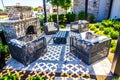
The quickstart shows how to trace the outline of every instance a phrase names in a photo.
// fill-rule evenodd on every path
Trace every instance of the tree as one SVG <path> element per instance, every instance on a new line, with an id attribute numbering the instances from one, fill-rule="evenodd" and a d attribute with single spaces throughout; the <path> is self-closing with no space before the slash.
<path id="1" fill-rule="evenodd" d="M 58 15 L 59 17 L 59 10 L 58 12 L 59 8 L 60 7 L 67 11 L 72 5 L 71 2 L 71 0 L 46 0 L 49 2 L 54 6 L 57 6 L 57 24 L 59 21 L 58 22 L 59 18 Z"/>
<path id="2" fill-rule="evenodd" d="M 62 0 L 47 0 L 48 3 L 49 1 L 52 5 L 57 7 L 57 23 L 59 23 L 59 10 L 58 12 L 59 8 L 59 7 L 62 3 L 61 4 Z"/>
<path id="3" fill-rule="evenodd" d="M 64 11 L 65 9 L 67 14 L 67 10 L 72 6 L 72 4 L 71 0 L 62 0 L 61 4 L 60 5 L 62 9 L 63 7 Z"/>

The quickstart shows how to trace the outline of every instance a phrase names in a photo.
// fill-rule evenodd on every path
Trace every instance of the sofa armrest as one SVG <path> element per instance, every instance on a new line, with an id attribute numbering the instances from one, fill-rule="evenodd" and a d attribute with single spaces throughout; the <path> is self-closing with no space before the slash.
<path id="1" fill-rule="evenodd" d="M 9 41 L 9 45 L 11 45 L 15 46 L 20 47 L 20 48 L 25 47 L 26 43 L 22 41 L 16 39 L 12 39 Z"/>

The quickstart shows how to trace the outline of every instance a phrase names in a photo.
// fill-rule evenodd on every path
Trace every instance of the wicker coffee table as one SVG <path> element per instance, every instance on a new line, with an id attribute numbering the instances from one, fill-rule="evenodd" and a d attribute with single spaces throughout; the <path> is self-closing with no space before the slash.
<path id="1" fill-rule="evenodd" d="M 66 31 L 60 31 L 56 33 L 53 37 L 53 42 L 56 44 L 66 44 L 67 41 L 66 40 L 68 36 L 68 33 L 70 32 Z"/>

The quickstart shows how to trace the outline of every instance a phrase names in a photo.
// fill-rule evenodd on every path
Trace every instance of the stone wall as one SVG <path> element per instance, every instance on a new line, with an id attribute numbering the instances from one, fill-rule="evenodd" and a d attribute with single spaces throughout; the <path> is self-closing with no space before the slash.
<path id="1" fill-rule="evenodd" d="M 93 14 L 97 19 L 98 14 L 99 10 L 98 12 L 99 8 L 99 0 L 88 0 L 88 13 Z"/>
<path id="2" fill-rule="evenodd" d="M 107 0 L 107 1 L 106 5 L 107 3 L 106 7 L 106 11 L 105 18 L 107 19 L 109 13 L 110 7 L 110 1 L 112 0 Z"/>
<path id="3" fill-rule="evenodd" d="M 73 13 L 74 11 L 77 15 L 79 12 L 80 11 L 85 11 L 85 0 L 74 0 L 73 3 Z"/>
<path id="4" fill-rule="evenodd" d="M 94 14 L 94 15 L 96 18 L 97 21 L 98 15 L 99 11 L 100 13 L 99 9 L 100 5 L 99 7 L 100 3 L 100 0 L 88 0 L 88 13 L 93 14 Z M 73 12 L 74 12 L 78 15 L 79 12 L 81 11 L 85 11 L 85 0 L 74 0 L 73 5 Z M 110 0 L 107 0 L 106 5 L 105 9 L 106 7 L 105 14 L 104 13 L 105 16 L 105 20 L 107 18 L 109 10 L 110 2 Z"/>
<path id="5" fill-rule="evenodd" d="M 8 42 L 9 40 L 14 38 L 15 39 L 26 35 L 26 31 L 29 26 L 34 26 L 35 33 L 36 32 L 37 32 L 36 36 L 39 36 L 41 33 L 40 27 L 39 18 L 26 18 L 28 19 L 16 20 L 10 20 L 2 21 L 1 20 L 0 25 L 4 32 L 5 36 Z"/>
<path id="6" fill-rule="evenodd" d="M 28 18 L 32 17 L 33 11 L 32 13 L 32 8 L 28 6 L 6 6 L 6 10 L 9 18 L 11 20 L 15 20 Z"/>

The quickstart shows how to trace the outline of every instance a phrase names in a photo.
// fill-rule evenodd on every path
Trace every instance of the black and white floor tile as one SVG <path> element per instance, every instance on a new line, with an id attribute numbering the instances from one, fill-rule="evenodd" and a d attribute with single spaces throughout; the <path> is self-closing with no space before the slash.
<path id="1" fill-rule="evenodd" d="M 47 45 L 48 43 L 47 48 L 47 53 L 43 54 L 45 55 L 41 57 L 29 65 L 27 66 L 25 66 L 15 60 L 16 59 L 10 58 L 6 63 L 6 67 L 5 65 L 4 69 L 8 69 L 25 70 L 32 71 L 32 70 L 34 71 L 49 72 L 66 73 L 70 73 L 83 74 L 100 75 L 111 75 L 110 71 L 111 67 L 111 64 L 109 60 L 107 59 L 109 58 L 105 58 L 90 65 L 87 65 L 71 53 L 70 54 L 70 49 L 69 44 L 60 45 L 56 45 L 52 43 L 51 38 L 54 35 L 46 35 Z M 78 35 L 77 33 L 71 32 L 70 31 L 69 36 Z M 98 68 L 99 66 L 99 70 Z"/>

